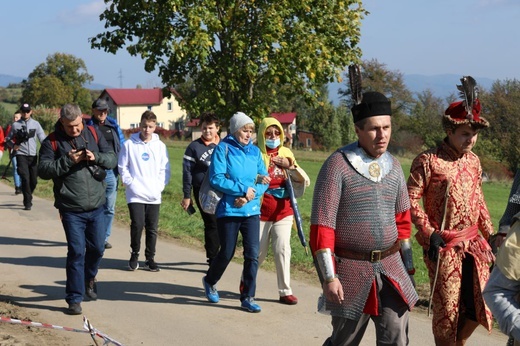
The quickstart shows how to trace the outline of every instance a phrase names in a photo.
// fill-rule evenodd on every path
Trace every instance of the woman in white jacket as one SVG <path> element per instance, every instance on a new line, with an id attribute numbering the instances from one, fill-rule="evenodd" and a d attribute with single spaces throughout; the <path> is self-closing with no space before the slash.
<path id="1" fill-rule="evenodd" d="M 129 269 L 133 271 L 139 268 L 138 260 L 141 243 L 143 227 L 145 228 L 145 269 L 156 272 L 159 268 L 154 259 L 158 232 L 158 224 L 161 199 L 161 194 L 170 178 L 170 169 L 168 153 L 166 146 L 154 132 L 156 128 L 157 116 L 151 111 L 145 111 L 141 117 L 140 132 L 132 134 L 122 147 L 118 160 L 118 166 L 123 184 L 126 188 L 126 198 L 131 220 L 130 232 L 131 244 L 131 256 L 129 262 Z"/>

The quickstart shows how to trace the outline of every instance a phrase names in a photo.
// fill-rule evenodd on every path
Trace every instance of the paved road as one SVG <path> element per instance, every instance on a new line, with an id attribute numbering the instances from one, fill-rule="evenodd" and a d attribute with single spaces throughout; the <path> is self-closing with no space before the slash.
<path id="1" fill-rule="evenodd" d="M 331 332 L 329 317 L 316 313 L 316 299 L 321 291 L 318 287 L 300 282 L 293 282 L 293 289 L 300 301 L 295 307 L 278 304 L 275 274 L 260 270 L 258 278 L 257 300 L 263 309 L 258 315 L 241 311 L 237 295 L 241 266 L 232 262 L 218 285 L 221 298 L 219 305 L 207 303 L 201 284 L 201 279 L 207 268 L 203 252 L 182 247 L 170 240 L 162 238 L 158 242 L 156 259 L 162 269 L 158 274 L 141 270 L 132 273 L 126 269 L 129 256 L 129 233 L 126 228 L 116 227 L 111 238 L 114 248 L 106 251 L 98 276 L 98 301 L 83 303 L 83 312 L 95 327 L 125 345 L 263 345 L 320 345 Z M 66 316 L 62 311 L 66 306 L 64 299 L 66 242 L 58 214 L 51 202 L 35 197 L 32 211 L 22 211 L 21 196 L 15 196 L 11 187 L 0 182 L 0 219 L 2 223 L 0 234 L 0 290 L 2 296 L 38 313 L 40 322 L 82 329 L 82 316 Z M 410 328 L 410 345 L 434 346 L 429 319 L 422 313 L 412 313 Z M 491 336 L 480 326 L 476 334 L 467 345 L 505 345 L 507 338 L 495 330 Z M 70 334 L 72 345 L 85 345 L 93 343 L 88 335 L 62 331 Z M 375 345 L 373 327 L 369 326 L 362 345 Z"/>

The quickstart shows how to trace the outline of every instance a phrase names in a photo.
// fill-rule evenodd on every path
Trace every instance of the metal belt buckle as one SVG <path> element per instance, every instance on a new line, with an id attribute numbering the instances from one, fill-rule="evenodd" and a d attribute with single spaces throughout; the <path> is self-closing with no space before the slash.
<path id="1" fill-rule="evenodd" d="M 370 262 L 374 263 L 375 262 L 379 262 L 381 259 L 381 250 L 374 250 L 370 252 Z"/>

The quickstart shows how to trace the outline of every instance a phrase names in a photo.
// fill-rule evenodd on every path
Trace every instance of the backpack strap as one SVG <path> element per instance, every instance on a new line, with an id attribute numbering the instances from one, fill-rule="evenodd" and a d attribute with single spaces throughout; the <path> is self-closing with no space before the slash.
<path id="1" fill-rule="evenodd" d="M 51 132 L 53 133 L 49 134 L 49 140 L 51 144 L 53 151 L 57 151 L 58 147 L 56 141 L 56 137 L 55 132 Z M 90 125 L 87 125 L 88 130 L 89 129 L 93 136 L 96 142 L 97 144 L 98 142 L 98 138 L 97 133 L 94 127 Z"/>
<path id="2" fill-rule="evenodd" d="M 98 138 L 96 130 L 93 125 L 87 125 L 88 130 L 89 129 L 93 136 L 96 142 L 97 144 L 98 142 Z"/>
<path id="3" fill-rule="evenodd" d="M 49 134 L 49 140 L 51 144 L 51 148 L 52 146 L 53 151 L 57 151 L 57 147 L 56 138 L 55 132 L 51 132 L 53 133 Z"/>

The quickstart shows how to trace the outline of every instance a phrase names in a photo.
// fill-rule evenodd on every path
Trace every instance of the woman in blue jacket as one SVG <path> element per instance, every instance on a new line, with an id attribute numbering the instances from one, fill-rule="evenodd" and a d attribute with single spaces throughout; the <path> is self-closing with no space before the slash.
<path id="1" fill-rule="evenodd" d="M 220 241 L 220 249 L 218 255 L 212 262 L 203 281 L 206 297 L 210 302 L 216 303 L 220 300 L 216 286 L 234 255 L 239 232 L 243 235 L 244 259 L 242 278 L 244 283 L 240 293 L 241 308 L 250 312 L 260 312 L 261 308 L 254 300 L 258 267 L 260 199 L 268 187 L 269 179 L 259 148 L 253 145 L 251 137 L 254 129 L 254 121 L 242 112 L 237 112 L 230 120 L 230 134 L 220 142 L 213 152 L 209 173 L 212 187 L 224 193 L 217 207 L 216 213 L 218 230 Z"/>

